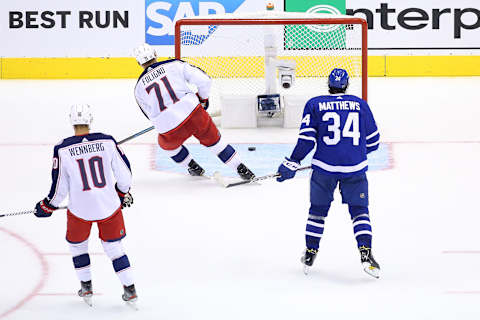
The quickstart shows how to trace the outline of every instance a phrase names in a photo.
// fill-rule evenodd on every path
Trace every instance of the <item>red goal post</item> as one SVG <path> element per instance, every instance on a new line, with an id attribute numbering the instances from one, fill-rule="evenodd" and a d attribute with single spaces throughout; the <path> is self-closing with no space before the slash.
<path id="1" fill-rule="evenodd" d="M 272 13 L 265 13 L 212 15 L 178 20 L 175 25 L 175 58 L 185 60 L 203 69 L 213 78 L 232 77 L 237 76 L 241 78 L 262 76 L 261 66 L 264 53 L 262 48 L 256 50 L 258 57 L 250 53 L 236 56 L 238 51 L 250 49 L 256 45 L 249 37 L 253 38 L 270 26 L 278 28 L 283 31 L 275 31 L 278 39 L 283 37 L 283 48 L 279 48 L 289 56 L 284 59 L 293 59 L 297 56 L 302 56 L 301 60 L 297 65 L 302 68 L 302 63 L 306 64 L 305 69 L 313 69 L 327 61 L 318 75 L 306 74 L 305 77 L 325 77 L 332 67 L 344 67 L 351 76 L 358 77 L 361 88 L 357 94 L 367 101 L 368 85 L 368 67 L 367 24 L 366 20 L 357 17 L 316 14 L 276 12 Z M 320 43 L 318 39 L 329 38 L 333 31 L 315 33 L 315 30 L 325 26 L 336 29 L 339 35 L 336 44 Z M 233 46 L 229 41 L 234 41 L 236 36 L 240 38 L 245 35 L 246 39 L 241 47 L 230 54 L 226 50 Z M 304 30 L 287 39 L 288 31 L 303 28 L 309 32 L 310 39 L 294 40 L 298 37 L 304 37 Z M 232 39 L 227 39 L 224 35 L 215 40 L 216 34 L 224 26 L 231 28 Z M 205 28 L 204 34 L 192 36 L 195 32 L 190 30 Z M 217 75 L 215 69 L 223 63 L 228 66 Z M 346 60 L 346 56 L 351 57 L 346 68 L 341 64 Z M 357 45 L 350 47 L 348 43 L 352 38 Z M 216 42 L 216 45 L 207 50 L 209 42 Z M 358 29 L 355 36 L 350 35 L 352 29 Z M 297 78 L 302 77 L 301 70 L 297 70 Z M 246 28 L 253 26 L 257 28 L 250 31 Z M 252 66 L 251 70 L 245 71 L 246 66 Z M 309 45 L 310 41 L 318 42 L 314 45 Z M 222 47 L 223 38 L 228 40 Z M 286 49 L 287 42 L 293 45 Z M 295 40 L 303 45 L 295 45 Z M 312 56 L 316 56 L 317 61 L 312 60 Z M 238 67 L 232 67 L 238 61 Z M 328 47 L 322 49 L 323 44 Z"/>

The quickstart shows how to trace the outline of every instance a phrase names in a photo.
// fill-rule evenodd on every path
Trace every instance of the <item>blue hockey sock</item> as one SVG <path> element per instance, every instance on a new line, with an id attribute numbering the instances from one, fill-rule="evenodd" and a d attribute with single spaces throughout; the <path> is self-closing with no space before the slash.
<path id="1" fill-rule="evenodd" d="M 306 242 L 306 247 L 310 249 L 314 249 L 318 250 L 320 240 L 323 234 L 325 218 L 320 216 L 309 215 L 306 226 L 305 238 Z"/>
<path id="2" fill-rule="evenodd" d="M 364 207 L 360 207 L 350 206 L 349 210 L 352 217 L 352 220 L 354 235 L 356 239 L 358 247 L 365 246 L 371 249 L 372 237 L 372 230 L 370 222 L 369 214 L 368 213 L 368 209 Z"/>

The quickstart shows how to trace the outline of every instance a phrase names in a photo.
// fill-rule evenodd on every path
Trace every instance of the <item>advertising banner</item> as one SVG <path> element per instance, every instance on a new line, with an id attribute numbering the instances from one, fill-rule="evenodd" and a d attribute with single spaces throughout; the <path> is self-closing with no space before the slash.
<path id="1" fill-rule="evenodd" d="M 164 1 L 152 0 L 145 0 L 145 38 L 146 42 L 152 45 L 174 45 L 174 25 L 177 20 L 201 15 L 235 13 L 239 8 L 246 0 L 203 1 L 195 0 L 188 1 L 174 0 Z"/>
<path id="2" fill-rule="evenodd" d="M 84 0 L 80 1 L 68 0 L 47 0 L 43 1 L 20 0 L 16 1 L 0 1 L 0 36 L 2 43 L 0 50 L 0 56 L 5 57 L 106 57 L 110 56 L 119 57 L 131 55 L 131 46 L 143 42 L 142 32 L 144 24 L 143 4 L 138 5 L 138 1 L 118 0 Z"/>
<path id="3" fill-rule="evenodd" d="M 0 35 L 2 42 L 0 57 L 131 57 L 132 47 L 144 42 L 154 45 L 161 56 L 173 56 L 174 24 L 179 19 L 201 15 L 230 13 L 251 12 L 265 10 L 265 0 L 104 0 L 100 1 L 94 0 L 19 0 L 15 1 L 0 1 Z M 480 52 L 480 8 L 477 0 L 342 0 L 274 0 L 276 10 L 349 14 L 365 18 L 369 25 L 368 42 L 371 55 L 474 55 Z M 304 28 L 308 39 L 316 39 L 313 44 L 308 41 L 285 39 L 286 48 L 315 48 L 321 44 L 328 47 L 313 28 Z M 338 32 L 340 37 L 345 30 L 319 30 L 323 33 Z"/>
<path id="4" fill-rule="evenodd" d="M 310 26 L 286 26 L 286 49 L 340 49 L 345 48 L 346 44 L 345 42 L 346 34 L 345 26 L 335 25 L 330 26 L 322 25 L 314 25 Z M 322 13 L 333 14 L 345 14 L 346 6 L 345 0 L 306 0 L 302 1 L 290 0 L 285 0 L 285 11 L 292 12 Z M 342 39 L 333 42 L 329 39 Z M 297 36 L 302 34 L 302 38 Z"/>
<path id="5" fill-rule="evenodd" d="M 346 14 L 365 18 L 369 26 L 369 48 L 373 54 L 385 54 L 393 51 L 396 55 L 411 54 L 463 54 L 467 53 L 474 54 L 480 54 L 480 13 L 478 0 L 432 0 L 428 1 L 406 0 L 346 0 Z"/>

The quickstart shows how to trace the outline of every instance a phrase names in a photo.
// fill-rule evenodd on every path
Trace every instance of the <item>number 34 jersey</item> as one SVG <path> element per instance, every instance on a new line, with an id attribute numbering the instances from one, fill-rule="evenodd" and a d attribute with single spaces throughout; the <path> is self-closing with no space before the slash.
<path id="1" fill-rule="evenodd" d="M 135 88 L 135 97 L 141 109 L 147 118 L 151 120 L 159 133 L 165 133 L 179 126 L 193 111 L 199 105 L 199 101 L 192 87 L 193 84 L 197 89 L 199 96 L 204 99 L 208 98 L 210 93 L 211 81 L 210 77 L 200 69 L 189 64 L 181 60 L 173 59 L 156 63 L 148 67 L 140 76 Z"/>
<path id="2" fill-rule="evenodd" d="M 126 156 L 118 147 L 113 137 L 102 133 L 92 133 L 87 135 L 75 136 L 64 139 L 54 147 L 52 175 L 52 185 L 48 197 L 52 205 L 57 206 L 69 195 L 68 209 L 71 213 L 80 218 L 88 221 L 101 220 L 111 216 L 120 206 L 120 201 L 115 188 L 115 183 L 121 192 L 126 192 L 130 189 L 132 178 L 130 164 Z"/>
<path id="3" fill-rule="evenodd" d="M 305 106 L 298 143 L 292 155 L 294 160 L 301 160 L 313 149 L 316 143 L 316 149 L 312 161 L 313 168 L 327 174 L 331 174 L 339 176 L 347 176 L 368 170 L 367 153 L 378 149 L 380 136 L 372 113 L 367 103 L 362 99 L 352 95 L 329 95 L 315 97 L 309 100 Z"/>

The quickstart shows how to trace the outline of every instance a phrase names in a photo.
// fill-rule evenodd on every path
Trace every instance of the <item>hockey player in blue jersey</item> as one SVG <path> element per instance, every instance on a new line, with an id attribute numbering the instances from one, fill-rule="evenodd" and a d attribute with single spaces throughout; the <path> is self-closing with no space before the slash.
<path id="1" fill-rule="evenodd" d="M 300 128 L 299 139 L 290 157 L 285 159 L 278 169 L 280 176 L 276 180 L 280 182 L 294 177 L 297 169 L 304 158 L 316 146 L 312 161 L 312 174 L 310 184 L 310 206 L 306 229 L 306 250 L 301 259 L 306 274 L 313 264 L 319 247 L 320 240 L 323 234 L 325 221 L 333 198 L 334 191 L 339 184 L 342 202 L 347 204 L 352 221 L 354 233 L 360 253 L 362 266 L 369 275 L 378 278 L 380 269 L 371 252 L 372 234 L 368 207 L 367 154 L 377 149 L 379 145 L 379 133 L 373 116 L 367 102 L 355 96 L 345 94 L 349 81 L 348 73 L 342 69 L 334 69 L 329 76 L 328 82 L 330 95 L 314 97 L 306 103 Z"/>

